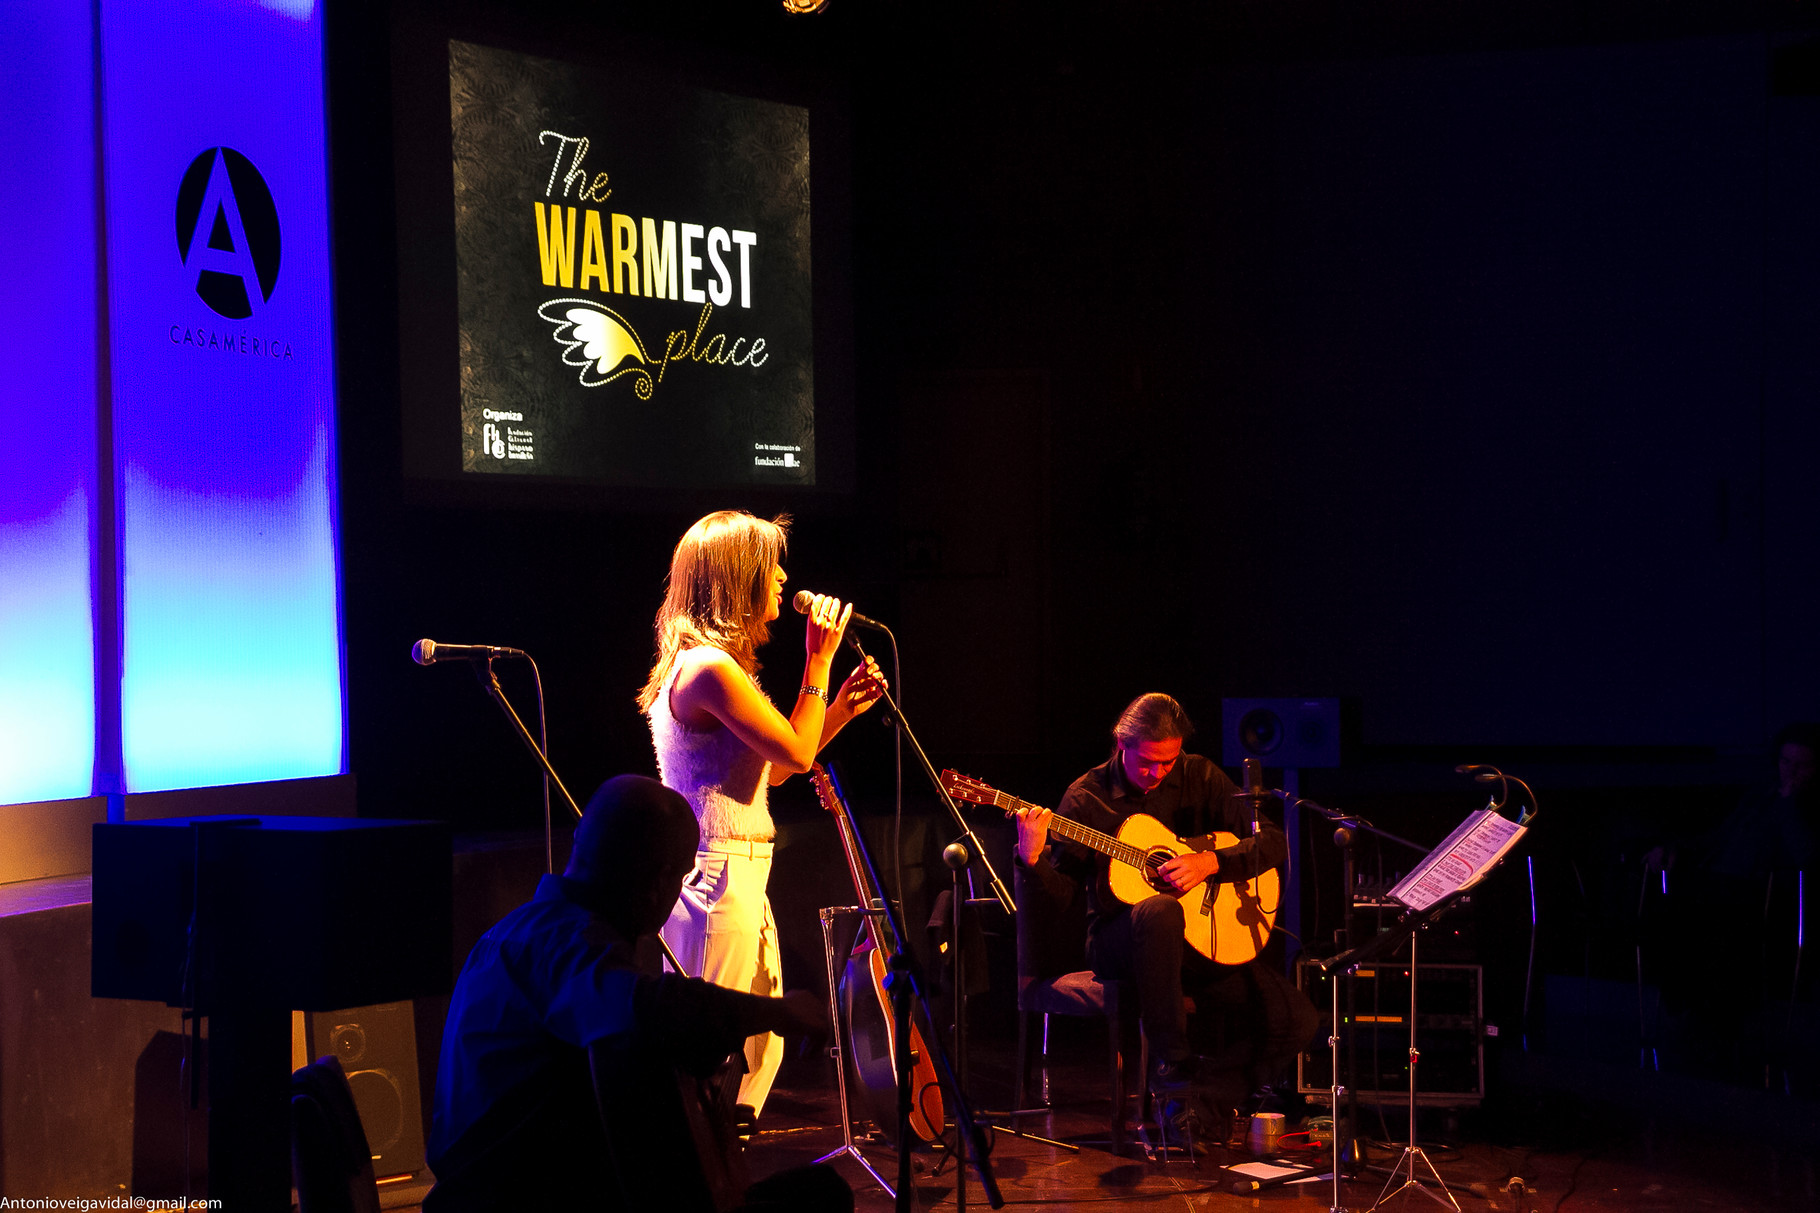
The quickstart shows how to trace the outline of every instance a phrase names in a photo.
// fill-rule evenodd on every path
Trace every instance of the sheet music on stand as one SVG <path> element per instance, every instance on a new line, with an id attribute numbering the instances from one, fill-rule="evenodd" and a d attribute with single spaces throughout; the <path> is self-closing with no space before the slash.
<path id="1" fill-rule="evenodd" d="M 1401 881 L 1390 890 L 1389 897 L 1416 911 L 1425 910 L 1442 900 L 1477 884 L 1526 832 L 1526 828 L 1490 807 L 1472 813 Z"/>

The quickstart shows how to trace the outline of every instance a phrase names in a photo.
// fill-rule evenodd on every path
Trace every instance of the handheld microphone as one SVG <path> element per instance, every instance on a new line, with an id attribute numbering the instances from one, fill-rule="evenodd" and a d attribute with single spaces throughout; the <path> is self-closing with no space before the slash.
<path id="1" fill-rule="evenodd" d="M 519 649 L 497 646 L 440 644 L 427 638 L 416 642 L 411 651 L 412 659 L 423 667 L 445 660 L 478 660 L 498 658 L 522 658 L 527 655 Z"/>
<path id="2" fill-rule="evenodd" d="M 792 605 L 798 613 L 806 615 L 810 612 L 815 595 L 809 590 L 800 590 L 793 596 Z M 889 633 L 890 629 L 883 624 L 855 611 L 849 616 L 849 624 Z"/>

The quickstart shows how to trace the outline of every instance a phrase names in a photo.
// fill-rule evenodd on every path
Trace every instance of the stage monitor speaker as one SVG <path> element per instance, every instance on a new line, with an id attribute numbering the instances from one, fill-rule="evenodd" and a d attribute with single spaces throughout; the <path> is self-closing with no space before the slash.
<path id="1" fill-rule="evenodd" d="M 1303 769 L 1340 766 L 1341 756 L 1341 701 L 1337 698 L 1227 698 L 1222 700 L 1222 766 L 1237 767 L 1247 758 L 1260 759 L 1266 767 Z"/>
<path id="2" fill-rule="evenodd" d="M 426 1165 L 412 1002 L 404 1001 L 326 1012 L 305 1013 L 305 1028 L 311 1060 L 331 1054 L 339 1059 L 347 1075 L 372 1156 L 375 1174 L 380 1177 L 418 1172 Z"/>

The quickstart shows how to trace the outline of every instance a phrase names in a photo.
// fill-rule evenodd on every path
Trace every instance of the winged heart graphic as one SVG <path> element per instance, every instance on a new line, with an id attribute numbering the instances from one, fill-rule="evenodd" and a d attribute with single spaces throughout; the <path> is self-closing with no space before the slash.
<path id="1" fill-rule="evenodd" d="M 554 325 L 553 339 L 564 348 L 563 363 L 580 368 L 579 381 L 583 386 L 598 387 L 626 376 L 634 376 L 634 393 L 643 401 L 652 396 L 653 382 L 647 367 L 650 358 L 635 330 L 619 314 L 588 299 L 564 298 L 547 301 L 537 309 L 541 318 Z"/>

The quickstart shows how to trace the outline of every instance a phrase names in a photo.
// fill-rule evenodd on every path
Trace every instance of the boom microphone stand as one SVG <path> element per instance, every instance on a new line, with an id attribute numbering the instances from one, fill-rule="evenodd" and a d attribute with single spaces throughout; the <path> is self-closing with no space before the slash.
<path id="1" fill-rule="evenodd" d="M 1016 906 L 1009 890 L 992 865 L 979 838 L 944 787 L 937 772 L 887 687 L 881 694 L 885 718 L 897 731 L 899 737 L 908 742 L 912 752 L 968 845 L 971 855 L 976 856 L 985 869 L 989 885 L 994 897 L 1008 914 L 1016 914 Z M 845 636 L 845 641 L 865 663 L 870 658 L 856 636 L 850 629 Z"/>
<path id="2" fill-rule="evenodd" d="M 444 659 L 467 660 L 482 688 L 499 706 L 528 750 L 537 758 L 543 771 L 543 798 L 547 871 L 553 872 L 553 827 L 551 818 L 549 788 L 554 784 L 578 820 L 583 812 L 553 768 L 547 756 L 547 731 L 540 671 L 531 655 L 515 649 L 474 645 L 438 645 L 426 638 L 413 647 L 413 658 L 418 664 L 427 666 Z M 493 661 L 501 656 L 523 659 L 530 665 L 536 686 L 542 743 L 533 736 L 506 696 L 493 668 Z"/>
<path id="3" fill-rule="evenodd" d="M 943 786 L 938 773 L 888 688 L 881 693 L 887 721 L 895 728 L 900 747 L 906 742 L 974 855 L 984 866 L 992 894 L 1007 914 L 1015 914 L 1016 907 L 1010 891 L 994 869 L 979 838 Z M 899 1000 L 896 986 L 909 982 L 923 1004 L 927 1021 L 933 1023 L 926 997 L 914 979 L 912 961 L 905 951 L 902 924 L 893 919 L 899 951 L 890 959 L 891 974 L 885 985 L 892 992 L 897 1035 L 897 1061 L 901 1144 L 905 1140 L 912 1101 L 907 1083 L 911 1064 L 908 1053 L 909 993 Z M 944 1047 L 932 1042 L 935 1059 L 954 1097 L 962 1167 L 970 1151 L 991 1208 L 1001 1208 L 1004 1202 L 988 1159 L 984 1134 L 973 1115 L 970 1104 L 953 1071 Z M 908 1209 L 909 1162 L 907 1151 L 900 1153 L 898 1210 Z M 870 659 L 856 635 L 850 629 L 844 638 L 863 663 Z M 883 888 L 862 842 L 859 849 L 872 870 L 875 887 Z M 965 1192 L 963 1177 L 958 1192 L 964 1208 Z"/>
<path id="4" fill-rule="evenodd" d="M 505 695 L 493 668 L 494 658 L 490 656 L 481 661 L 474 661 L 472 665 L 475 676 L 489 696 L 493 698 L 510 721 L 524 744 L 538 760 L 548 778 L 561 793 L 578 821 L 582 815 L 582 810 L 553 768 L 542 745 L 534 738 Z M 548 847 L 550 823 L 546 804 L 546 843 Z"/>

